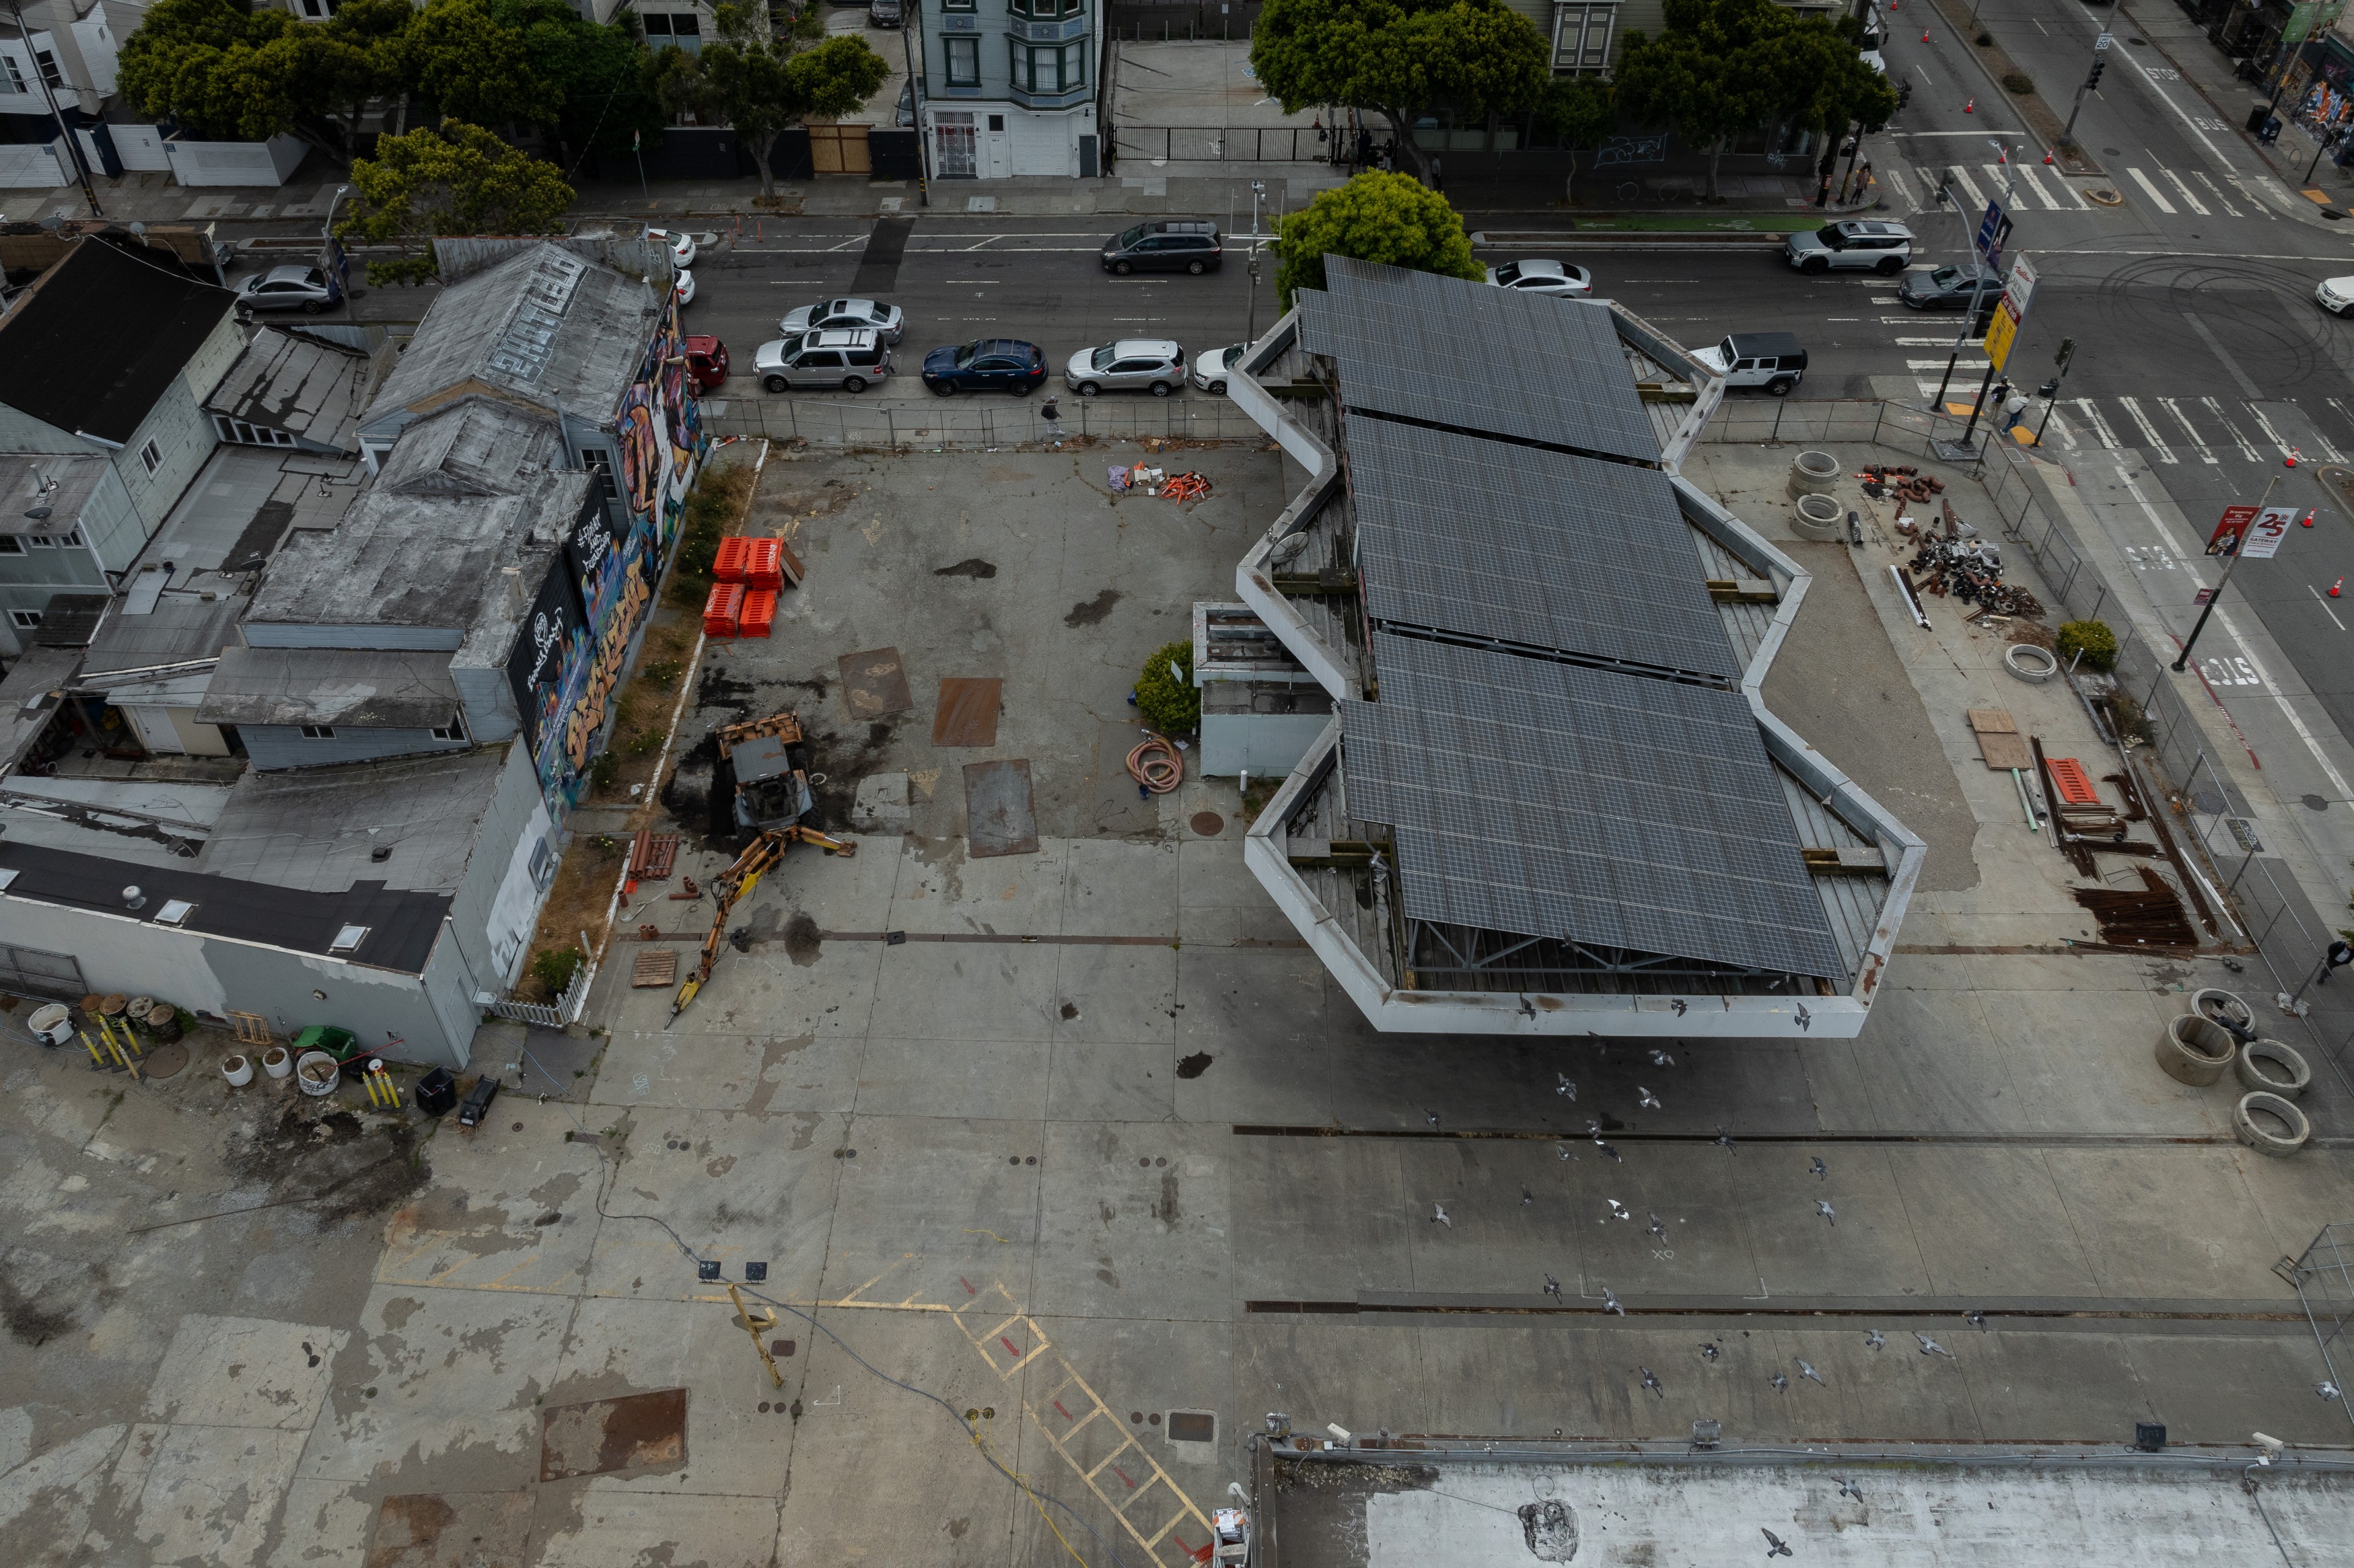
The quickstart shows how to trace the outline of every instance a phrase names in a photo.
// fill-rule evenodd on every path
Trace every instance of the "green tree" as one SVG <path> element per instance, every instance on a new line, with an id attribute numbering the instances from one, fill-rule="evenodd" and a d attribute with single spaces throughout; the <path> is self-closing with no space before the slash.
<path id="1" fill-rule="evenodd" d="M 879 90 L 889 75 L 889 66 L 856 35 L 836 35 L 811 48 L 799 47 L 822 35 L 822 22 L 812 8 L 797 15 L 792 30 L 783 38 L 761 35 L 759 12 L 724 3 L 716 9 L 719 37 L 693 58 L 673 50 L 659 58 L 656 83 L 664 103 L 676 109 L 692 108 L 721 115 L 738 133 L 760 174 L 762 200 L 776 199 L 770 160 L 776 135 L 805 117 L 832 119 L 856 111 Z"/>
<path id="2" fill-rule="evenodd" d="M 603 26 L 585 20 L 567 0 L 492 0 L 492 14 L 500 23 L 523 36 L 525 56 L 554 90 L 557 104 L 552 118 L 535 122 L 554 136 L 567 164 L 583 152 L 628 153 L 636 135 L 657 140 L 667 120 L 644 69 L 646 54 L 633 20 L 623 16 Z"/>
<path id="3" fill-rule="evenodd" d="M 1550 49 L 1542 34 L 1498 0 L 1268 0 L 1254 28 L 1250 61 L 1257 79 L 1292 114 L 1320 104 L 1342 105 L 1382 114 L 1393 127 L 1398 152 L 1420 175 L 1428 175 L 1428 155 L 1413 142 L 1412 122 L 1426 111 L 1445 107 L 1469 117 L 1519 111 L 1537 102 L 1550 76 Z"/>
<path id="4" fill-rule="evenodd" d="M 574 193 L 555 165 L 530 156 L 479 126 L 446 119 L 440 126 L 378 139 L 376 157 L 354 161 L 352 172 L 356 198 L 352 215 L 336 230 L 346 240 L 375 244 L 405 243 L 417 247 L 414 254 L 395 260 L 367 263 L 369 283 L 418 282 L 432 276 L 437 268 L 429 239 L 435 236 L 560 234 Z"/>
<path id="5" fill-rule="evenodd" d="M 356 146 L 361 118 L 371 104 L 400 94 L 408 88 L 412 69 L 408 34 L 417 14 L 407 0 L 345 0 L 326 24 L 302 26 L 298 35 L 307 56 L 305 94 L 313 111 L 334 122 L 346 158 Z"/>
<path id="6" fill-rule="evenodd" d="M 1557 77 L 1549 81 L 1534 112 L 1539 132 L 1554 137 L 1571 154 L 1570 171 L 1565 190 L 1566 198 L 1574 206 L 1577 152 L 1597 148 L 1616 126 L 1617 110 L 1610 85 L 1597 77 Z"/>
<path id="7" fill-rule="evenodd" d="M 525 124 L 546 126 L 555 123 L 563 102 L 562 90 L 534 57 L 526 30 L 501 20 L 484 0 L 430 0 L 408 28 L 408 37 L 416 90 L 432 101 L 442 117 L 477 125 Z"/>
<path id="8" fill-rule="evenodd" d="M 143 115 L 171 119 L 196 137 L 260 140 L 293 130 L 310 111 L 309 59 L 299 37 L 305 26 L 282 8 L 249 12 L 230 0 L 157 0 L 119 51 L 118 87 L 126 103 Z"/>
<path id="9" fill-rule="evenodd" d="M 1276 283 L 1282 308 L 1289 309 L 1296 291 L 1325 287 L 1325 256 L 1334 254 L 1474 281 L 1484 279 L 1484 269 L 1474 258 L 1462 221 L 1444 197 L 1408 175 L 1370 172 L 1317 196 L 1308 207 L 1284 217 L 1275 247 L 1280 259 Z"/>

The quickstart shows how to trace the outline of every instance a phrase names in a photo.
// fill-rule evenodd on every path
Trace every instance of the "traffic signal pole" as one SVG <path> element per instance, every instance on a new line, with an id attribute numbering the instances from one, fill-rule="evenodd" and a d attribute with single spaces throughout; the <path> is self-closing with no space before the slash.
<path id="1" fill-rule="evenodd" d="M 2070 115 L 2063 127 L 2062 141 L 2072 140 L 2073 127 L 2087 92 L 2095 91 L 2105 67 L 2105 52 L 2111 47 L 2112 35 L 2105 30 L 2097 35 L 2094 45 L 2094 54 L 2088 75 L 2077 90 Z"/>
<path id="2" fill-rule="evenodd" d="M 2255 514 L 2232 540 L 2230 556 L 2222 573 L 2171 667 L 2178 673 L 2186 670 L 2193 647 L 2222 596 L 2224 588 L 2243 553 L 2248 532 L 2263 515 L 2270 497 L 2281 478 L 2276 472 L 2268 483 L 2256 507 Z"/>

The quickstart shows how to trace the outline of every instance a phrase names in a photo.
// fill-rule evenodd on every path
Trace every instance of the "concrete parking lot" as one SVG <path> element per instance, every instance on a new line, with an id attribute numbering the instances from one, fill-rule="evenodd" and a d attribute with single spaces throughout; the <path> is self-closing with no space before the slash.
<path id="1" fill-rule="evenodd" d="M 1134 672 L 1201 599 L 1230 598 L 1233 565 L 1299 481 L 1256 444 L 1165 451 L 1104 443 L 1075 450 L 770 456 L 750 526 L 791 530 L 810 573 L 767 639 L 707 650 L 669 800 L 698 883 L 726 863 L 707 809 L 711 727 L 791 705 L 813 732 L 832 828 L 863 778 L 907 778 L 911 821 L 842 859 L 798 846 L 735 914 L 712 983 L 674 1022 L 667 989 L 631 990 L 628 942 L 602 967 L 585 1038 L 470 1133 L 353 1114 L 315 1123 L 271 1089 L 228 1090 L 202 1057 L 176 1079 L 134 1086 L 9 1037 L 0 1188 L 2 1557 L 20 1563 L 681 1563 L 1185 1562 L 1267 1411 L 1362 1431 L 1626 1439 L 1675 1437 L 1706 1416 L 1741 1441 L 2123 1445 L 2153 1419 L 2178 1443 L 2348 1445 L 2302 1310 L 2271 1266 L 2354 1210 L 2344 1089 L 2326 1070 L 2308 1101 L 2322 1138 L 2294 1159 L 2260 1159 L 2232 1138 L 2228 1096 L 2160 1076 L 2150 1044 L 2192 986 L 2232 980 L 2221 965 L 2057 951 L 2079 929 L 2063 868 L 1955 731 L 1963 706 L 1994 698 L 2075 747 L 2063 694 L 1993 688 L 1995 646 L 1904 630 L 1874 552 L 1816 547 L 1820 582 L 1774 676 L 1816 745 L 1900 809 L 1936 815 L 1937 859 L 1862 1039 L 1648 1046 L 1373 1035 L 1242 866 L 1240 801 L 1225 781 L 1142 802 L 1124 772 Z M 974 855 L 964 768 L 1028 762 L 1036 852 Z M 940 681 L 1002 682 L 993 745 L 934 742 Z M 1143 460 L 1213 479 L 1206 503 L 1109 496 L 1104 468 Z M 893 649 L 907 682 L 903 712 L 854 710 L 840 661 Z M 1766 495 L 1787 456 L 1710 450 L 1711 484 Z M 650 891 L 626 915 L 688 948 L 710 910 Z M 753 1287 L 780 1387 L 700 1259 Z M 533 1042 L 491 1031 L 476 1063 L 495 1072 Z"/>

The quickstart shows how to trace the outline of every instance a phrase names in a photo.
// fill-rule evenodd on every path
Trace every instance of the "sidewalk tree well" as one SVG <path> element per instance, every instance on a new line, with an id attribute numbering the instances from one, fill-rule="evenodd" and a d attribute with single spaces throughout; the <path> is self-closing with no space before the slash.
<path id="1" fill-rule="evenodd" d="M 1571 155 L 1571 167 L 1564 196 L 1574 205 L 1577 152 L 1597 148 L 1615 129 L 1617 112 L 1612 86 L 1597 77 L 1555 77 L 1548 82 L 1534 112 L 1539 133 L 1553 137 Z"/>
<path id="2" fill-rule="evenodd" d="M 1341 104 L 1380 114 L 1391 123 L 1398 153 L 1420 176 L 1428 176 L 1428 154 L 1413 141 L 1412 123 L 1424 111 L 1442 106 L 1473 116 L 1522 111 L 1537 103 L 1550 77 L 1550 47 L 1537 29 L 1498 0 L 1267 0 L 1253 30 L 1250 66 L 1261 84 L 1292 114 L 1320 104 Z"/>
<path id="3" fill-rule="evenodd" d="M 1318 195 L 1309 206 L 1284 217 L 1274 247 L 1280 259 L 1276 282 L 1281 309 L 1289 309 L 1297 290 L 1325 288 L 1324 257 L 1335 254 L 1473 281 L 1484 280 L 1485 270 L 1474 258 L 1461 220 L 1446 198 L 1408 175 L 1369 172 Z"/>
<path id="4" fill-rule="evenodd" d="M 890 66 L 858 36 L 843 34 L 806 48 L 822 34 L 822 23 L 812 6 L 798 14 L 782 38 L 767 33 L 760 11 L 724 3 L 716 8 L 718 38 L 694 56 L 670 48 L 655 58 L 652 72 L 663 103 L 671 110 L 716 112 L 736 130 L 760 173 L 762 200 L 776 199 L 770 158 L 776 135 L 804 118 L 830 120 L 855 111 L 879 90 L 890 74 Z"/>
<path id="5" fill-rule="evenodd" d="M 366 271 L 371 285 L 422 281 L 437 270 L 429 241 L 433 236 L 560 234 L 574 193 L 555 165 L 531 156 L 479 126 L 447 119 L 439 126 L 378 139 L 375 157 L 352 163 L 355 207 L 335 232 L 348 242 L 414 245 L 417 253 L 393 260 L 368 262 Z"/>

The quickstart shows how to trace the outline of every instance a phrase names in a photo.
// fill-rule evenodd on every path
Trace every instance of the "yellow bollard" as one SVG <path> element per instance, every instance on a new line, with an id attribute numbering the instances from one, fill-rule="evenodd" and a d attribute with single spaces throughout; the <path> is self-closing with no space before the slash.
<path id="1" fill-rule="evenodd" d="M 88 1031 L 77 1030 L 77 1035 L 89 1052 L 91 1057 L 94 1068 L 101 1070 L 111 1070 L 98 1046 L 90 1038 Z"/>

